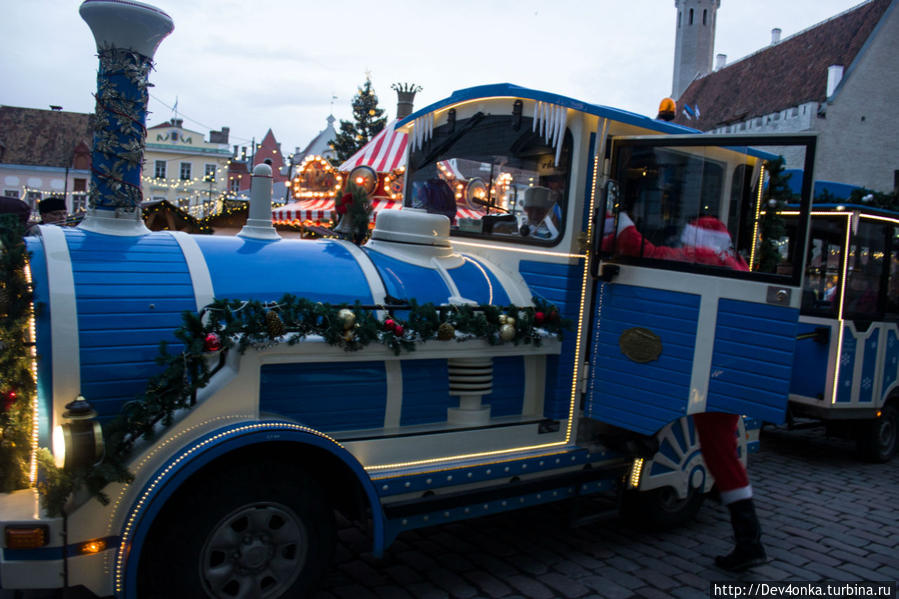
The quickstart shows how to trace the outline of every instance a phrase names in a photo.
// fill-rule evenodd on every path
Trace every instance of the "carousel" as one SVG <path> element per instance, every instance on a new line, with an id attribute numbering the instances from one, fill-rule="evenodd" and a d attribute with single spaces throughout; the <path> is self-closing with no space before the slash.
<path id="1" fill-rule="evenodd" d="M 402 209 L 405 183 L 406 159 L 408 142 L 407 135 L 397 130 L 396 126 L 400 121 L 395 119 L 350 158 L 336 168 L 322 156 L 314 155 L 305 157 L 291 183 L 291 203 L 272 209 L 274 225 L 300 225 L 312 232 L 321 234 L 333 224 L 338 211 L 335 206 L 335 200 L 347 182 L 352 182 L 366 191 L 371 207 L 371 228 L 380 211 Z M 497 197 L 505 197 L 502 187 L 509 184 L 499 176 L 489 185 L 466 165 L 453 160 L 439 162 L 439 176 L 454 193 L 457 208 L 454 214 L 446 214 L 454 224 L 464 228 L 466 222 L 478 221 L 500 206 L 491 207 Z"/>

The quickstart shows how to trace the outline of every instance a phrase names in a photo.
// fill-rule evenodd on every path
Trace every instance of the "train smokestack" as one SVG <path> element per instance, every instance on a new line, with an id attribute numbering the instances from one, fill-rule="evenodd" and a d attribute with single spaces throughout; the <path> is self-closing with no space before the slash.
<path id="1" fill-rule="evenodd" d="M 92 231 L 118 235 L 138 235 L 148 232 L 141 218 L 141 174 L 145 144 L 148 95 L 148 76 L 156 50 L 161 42 L 175 28 L 171 17 L 155 7 L 132 0 L 125 2 L 114 0 L 85 0 L 78 10 L 94 34 L 99 60 L 97 81 L 95 129 L 92 152 L 92 172 L 87 215 L 79 228 Z"/>

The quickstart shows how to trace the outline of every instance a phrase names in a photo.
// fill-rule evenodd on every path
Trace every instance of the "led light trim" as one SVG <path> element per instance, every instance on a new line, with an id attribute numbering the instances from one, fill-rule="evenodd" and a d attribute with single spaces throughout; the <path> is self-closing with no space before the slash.
<path id="1" fill-rule="evenodd" d="M 641 478 L 644 464 L 644 458 L 635 458 L 632 464 L 629 479 L 629 486 L 631 489 L 635 489 L 639 488 Z"/>
<path id="2" fill-rule="evenodd" d="M 760 164 L 760 168 L 758 189 L 756 205 L 753 228 L 753 242 L 749 266 L 751 272 L 755 267 L 755 259 L 757 248 L 759 245 L 758 234 L 759 214 L 760 216 L 765 169 L 764 164 Z"/>
<path id="3" fill-rule="evenodd" d="M 851 231 L 851 214 L 846 214 L 846 231 L 840 289 L 840 300 L 838 310 L 838 326 L 839 330 L 833 381 L 832 386 L 831 404 L 835 405 L 837 401 L 839 374 L 840 374 L 843 342 L 845 331 L 845 322 L 843 319 L 843 312 L 845 299 L 846 277 L 847 279 L 849 256 L 849 247 Z"/>

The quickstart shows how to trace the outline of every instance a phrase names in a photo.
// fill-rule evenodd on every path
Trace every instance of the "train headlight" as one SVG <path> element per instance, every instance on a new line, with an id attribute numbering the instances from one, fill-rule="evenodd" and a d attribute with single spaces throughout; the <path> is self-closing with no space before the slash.
<path id="1" fill-rule="evenodd" d="M 97 413 L 83 397 L 79 396 L 76 400 L 66 405 L 66 410 L 62 417 L 69 420 L 56 427 L 53 432 L 53 452 L 57 466 L 69 469 L 81 468 L 95 464 L 102 458 L 104 450 L 104 444 L 101 425 L 95 420 Z"/>

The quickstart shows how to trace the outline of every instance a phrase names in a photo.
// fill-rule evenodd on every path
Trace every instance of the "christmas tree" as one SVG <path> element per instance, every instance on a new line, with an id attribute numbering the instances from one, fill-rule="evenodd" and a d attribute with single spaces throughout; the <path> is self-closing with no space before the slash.
<path id="1" fill-rule="evenodd" d="M 366 144 L 378 133 L 383 129 L 386 123 L 385 111 L 378 107 L 378 98 L 372 87 L 370 77 L 366 75 L 366 80 L 364 86 L 357 89 L 357 93 L 353 99 L 352 105 L 355 122 L 340 120 L 340 129 L 330 147 L 336 152 L 336 158 L 332 161 L 336 166 L 345 161 Z"/>

